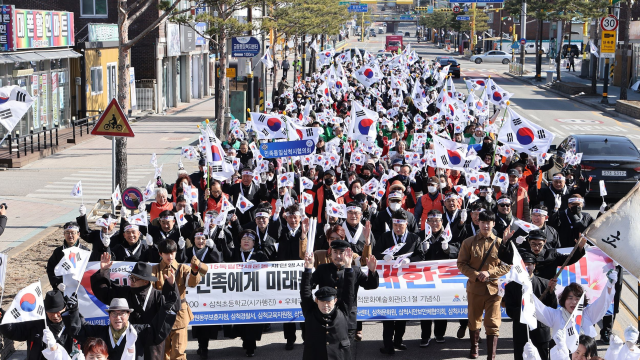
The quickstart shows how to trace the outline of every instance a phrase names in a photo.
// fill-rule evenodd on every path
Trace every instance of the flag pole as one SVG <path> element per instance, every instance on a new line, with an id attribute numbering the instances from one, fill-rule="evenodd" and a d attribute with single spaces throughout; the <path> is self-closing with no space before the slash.
<path id="1" fill-rule="evenodd" d="M 10 133 L 11 132 L 7 132 L 3 138 L 2 139 L 1 141 L 0 139 L 0 145 L 2 145 L 2 144 Z"/>

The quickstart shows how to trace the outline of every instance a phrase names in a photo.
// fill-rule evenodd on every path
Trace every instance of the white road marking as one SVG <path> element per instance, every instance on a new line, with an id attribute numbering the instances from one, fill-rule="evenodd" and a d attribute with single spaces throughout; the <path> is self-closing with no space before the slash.
<path id="1" fill-rule="evenodd" d="M 533 114 L 529 114 L 527 115 L 537 121 L 542 121 L 534 115 Z"/>
<path id="2" fill-rule="evenodd" d="M 561 132 L 561 131 L 554 127 L 548 127 L 557 134 L 558 134 L 563 137 L 565 136 L 564 133 Z"/>

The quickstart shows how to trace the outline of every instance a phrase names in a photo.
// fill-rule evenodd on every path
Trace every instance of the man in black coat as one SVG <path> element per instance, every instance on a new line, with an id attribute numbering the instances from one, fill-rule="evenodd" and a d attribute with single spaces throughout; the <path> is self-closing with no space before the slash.
<path id="1" fill-rule="evenodd" d="M 47 345 L 44 341 L 43 332 L 45 325 L 41 320 L 34 320 L 25 322 L 4 324 L 0 326 L 0 333 L 3 337 L 16 341 L 25 341 L 27 344 L 27 360 L 44 360 L 45 358 L 41 352 L 45 349 Z M 57 343 L 63 346 L 68 353 L 72 352 L 74 342 L 68 327 L 65 328 L 62 315 L 67 307 L 62 292 L 55 289 L 46 293 L 44 300 L 44 304 L 46 313 L 46 327 L 48 327 L 53 334 Z M 5 311 L 0 308 L 0 314 L 5 317 Z M 77 307 L 77 299 L 75 303 Z"/>
<path id="2" fill-rule="evenodd" d="M 566 184 L 566 178 L 562 172 L 558 172 L 553 175 L 552 184 L 548 187 L 539 189 L 535 186 L 530 187 L 530 192 L 532 196 L 530 203 L 533 204 L 542 204 L 548 208 L 551 216 L 557 212 L 566 209 L 568 204 L 567 200 L 571 193 Z"/>
<path id="3" fill-rule="evenodd" d="M 165 297 L 165 303 L 154 315 L 150 323 L 146 324 L 131 324 L 129 320 L 130 313 L 132 312 L 126 300 L 121 298 L 113 298 L 107 311 L 109 315 L 109 325 L 92 325 L 87 323 L 81 318 L 77 307 L 68 312 L 69 316 L 65 316 L 65 320 L 74 337 L 80 343 L 84 343 L 88 337 L 102 338 L 106 342 L 110 359 L 121 359 L 123 352 L 135 346 L 136 360 L 145 360 L 145 349 L 162 344 L 169 334 L 176 318 L 176 314 L 173 310 L 179 299 L 174 296 L 176 292 L 167 290 L 166 294 L 170 297 Z M 166 280 L 165 285 L 169 290 L 175 287 L 175 276 L 172 272 Z M 132 328 L 137 335 L 133 335 Z"/>
<path id="4" fill-rule="evenodd" d="M 453 238 L 457 238 L 462 230 L 468 217 L 467 209 L 460 209 L 460 196 L 454 192 L 450 192 L 445 195 L 444 208 L 444 212 L 442 215 L 442 227 L 445 228 L 449 223 Z"/>
<path id="5" fill-rule="evenodd" d="M 257 208 L 255 214 L 255 221 L 244 224 L 241 225 L 239 221 L 232 222 L 231 230 L 234 238 L 238 238 L 238 235 L 244 230 L 252 230 L 256 231 L 257 237 L 255 246 L 257 250 L 263 252 L 269 259 L 269 261 L 277 261 L 277 253 L 275 245 L 277 242 L 277 233 L 279 226 L 279 220 L 272 221 L 271 212 L 272 212 L 271 205 L 267 203 L 261 203 Z"/>
<path id="6" fill-rule="evenodd" d="M 594 220 L 589 213 L 583 212 L 584 200 L 580 194 L 573 194 L 568 199 L 568 205 L 566 209 L 556 212 L 549 220 L 549 225 L 555 228 L 558 233 L 560 241 L 562 247 L 573 247 L 578 239 L 580 234 L 584 232 L 589 225 L 594 222 Z"/>
<path id="7" fill-rule="evenodd" d="M 326 286 L 337 289 L 338 293 L 338 299 L 339 301 L 343 293 L 342 287 L 344 284 L 345 264 L 352 261 L 352 258 L 346 258 L 346 248 L 351 248 L 348 242 L 343 240 L 335 240 L 331 242 L 331 263 L 319 265 L 312 276 L 312 288 L 317 286 L 321 288 Z M 378 288 L 379 282 L 379 276 L 376 269 L 377 259 L 372 254 L 367 259 L 367 264 L 368 272 L 364 273 L 359 266 L 354 268 L 355 278 L 354 288 L 352 292 L 354 298 L 348 320 L 349 325 L 348 330 L 349 339 L 352 351 L 352 355 L 355 355 L 355 349 L 354 345 L 357 328 L 357 295 L 359 287 L 369 290 Z"/>
<path id="8" fill-rule="evenodd" d="M 549 359 L 549 342 L 551 338 L 550 328 L 538 321 L 536 329 L 529 331 L 528 325 L 520 323 L 520 318 L 523 292 L 522 285 L 514 281 L 506 285 L 503 299 L 507 315 L 513 320 L 514 359 L 519 360 L 523 360 L 523 349 L 529 338 L 533 344 L 537 349 L 541 359 Z M 536 267 L 536 258 L 534 254 L 527 252 L 522 252 L 521 256 L 529 274 L 532 286 L 533 295 L 539 298 L 549 285 L 549 280 L 534 275 L 534 271 Z M 554 309 L 558 306 L 555 294 L 552 288 L 541 300 L 545 305 Z"/>
<path id="9" fill-rule="evenodd" d="M 552 227 L 547 224 L 547 220 L 549 219 L 548 213 L 548 209 L 546 206 L 538 204 L 532 210 L 531 216 L 532 224 L 538 226 L 540 231 L 542 231 L 545 235 L 546 241 L 544 247 L 546 249 L 553 249 L 561 247 L 558 232 Z M 526 241 L 519 245 L 518 244 L 519 250 L 531 251 L 530 244 Z M 518 236 L 526 237 L 527 233 L 523 230 L 519 228 L 513 235 L 515 237 L 520 237 Z"/>
<path id="10" fill-rule="evenodd" d="M 557 271 L 558 267 L 562 266 L 569 257 L 569 254 L 561 254 L 555 249 L 545 249 L 546 237 L 544 232 L 540 230 L 531 230 L 528 237 L 529 247 L 536 258 L 536 265 L 534 274 L 539 277 L 550 280 L 554 277 Z M 571 265 L 579 261 L 585 254 L 584 245 L 587 239 L 583 237 L 580 241 L 578 248 L 568 262 L 567 265 Z"/>
<path id="11" fill-rule="evenodd" d="M 99 261 L 101 256 L 105 252 L 111 252 L 111 247 L 121 243 L 125 240 L 122 235 L 123 226 L 121 221 L 121 231 L 115 229 L 117 222 L 117 217 L 112 214 L 105 214 L 95 222 L 101 228 L 98 230 L 91 230 L 88 225 L 85 208 L 83 204 L 79 209 L 80 215 L 76 220 L 80 229 L 80 237 L 85 241 L 92 244 L 92 251 L 89 261 Z"/>
<path id="12" fill-rule="evenodd" d="M 151 282 L 158 279 L 151 274 L 151 265 L 143 262 L 138 262 L 128 276 L 129 286 L 119 285 L 110 279 L 111 269 L 113 262 L 110 255 L 106 253 L 101 257 L 100 267 L 100 271 L 95 272 L 90 279 L 92 291 L 98 300 L 105 304 L 109 304 L 115 298 L 125 298 L 133 311 L 129 316 L 129 322 L 133 324 L 150 324 L 156 313 L 165 306 L 165 299 L 173 296 L 177 297 L 178 289 L 174 287 L 164 286 L 162 291 L 156 290 L 151 286 Z M 161 360 L 164 359 L 164 340 L 162 343 L 145 348 L 145 359 Z M 167 293 L 175 290 L 176 294 L 170 295 Z M 178 311 L 179 307 L 172 310 Z"/>
<path id="13" fill-rule="evenodd" d="M 381 236 L 393 228 L 392 215 L 397 212 L 404 213 L 406 216 L 408 224 L 407 228 L 410 233 L 417 233 L 420 229 L 415 219 L 414 215 L 399 206 L 404 195 L 400 192 L 393 192 L 387 197 L 388 205 L 385 209 L 379 211 L 377 216 L 374 222 L 372 222 L 372 230 L 375 240 L 374 244 L 378 242 L 383 237 Z"/>
<path id="14" fill-rule="evenodd" d="M 266 185 L 256 185 L 253 180 L 253 170 L 250 166 L 242 170 L 241 182 L 232 185 L 229 191 L 229 201 L 235 206 L 240 195 L 241 195 L 255 206 L 243 213 L 236 211 L 236 215 L 240 224 L 245 224 L 254 221 L 255 219 L 256 206 L 264 199 L 266 199 L 267 191 Z"/>
<path id="15" fill-rule="evenodd" d="M 314 264 L 314 254 L 306 254 L 305 259 L 304 270 L 301 283 L 301 305 L 303 314 L 305 318 L 305 327 L 308 335 L 304 344 L 303 359 L 308 360 L 314 359 L 351 360 L 350 343 L 348 332 L 350 312 L 355 300 L 353 291 L 356 289 L 355 274 L 350 261 L 346 261 L 344 265 L 344 275 L 340 299 L 336 289 L 326 286 L 315 292 L 316 301 L 314 302 L 311 290 L 312 272 Z M 352 259 L 352 252 L 350 248 L 346 248 L 343 255 L 348 259 Z"/>
<path id="16" fill-rule="evenodd" d="M 420 237 L 416 234 L 408 231 L 408 221 L 405 212 L 395 211 L 392 216 L 393 230 L 386 232 L 376 244 L 373 253 L 378 260 L 392 261 L 393 256 L 400 256 L 404 254 L 411 253 L 410 257 L 402 260 L 403 264 L 407 264 L 413 262 L 423 261 L 425 256 Z M 386 354 L 395 354 L 395 349 L 404 350 L 408 349 L 402 340 L 406 329 L 406 321 L 400 320 L 387 320 L 383 322 L 383 341 L 384 347 L 379 350 Z M 400 243 L 406 244 L 401 249 L 394 254 L 384 254 L 385 250 L 389 249 Z"/>
<path id="17" fill-rule="evenodd" d="M 137 225 L 126 225 L 124 228 L 124 242 L 113 247 L 112 251 L 115 261 L 120 261 L 137 262 L 146 260 L 145 255 L 149 247 L 146 242 L 141 240 L 141 236 L 140 227 Z"/>
<path id="18" fill-rule="evenodd" d="M 55 267 L 64 256 L 63 250 L 72 247 L 78 247 L 83 250 L 89 251 L 91 250 L 79 243 L 79 225 L 75 222 L 68 222 L 63 226 L 64 232 L 64 237 L 65 239 L 62 246 L 56 248 L 47 263 L 46 270 L 50 283 L 53 289 L 59 289 L 60 284 L 63 284 L 63 276 L 56 276 L 54 272 Z M 64 284 L 61 289 L 61 291 L 64 291 Z"/>
<path id="19" fill-rule="evenodd" d="M 176 242 L 178 246 L 178 251 L 176 255 L 176 261 L 180 263 L 186 262 L 186 259 L 182 257 L 184 253 L 186 242 L 179 228 L 179 224 L 176 223 L 175 212 L 168 210 L 164 210 L 159 215 L 158 220 L 158 226 L 151 224 L 148 228 L 148 233 L 145 239 L 148 249 L 143 255 L 142 260 L 147 262 L 156 263 L 162 262 L 158 249 L 158 244 L 165 240 L 170 239 Z"/>

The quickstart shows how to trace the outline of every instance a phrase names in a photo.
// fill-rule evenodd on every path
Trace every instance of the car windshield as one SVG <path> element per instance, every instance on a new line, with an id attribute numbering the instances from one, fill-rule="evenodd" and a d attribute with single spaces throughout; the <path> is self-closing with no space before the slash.
<path id="1" fill-rule="evenodd" d="M 440 62 L 441 66 L 445 66 L 450 65 L 454 66 L 457 65 L 457 61 L 452 59 L 441 59 Z"/>
<path id="2" fill-rule="evenodd" d="M 580 142 L 579 149 L 585 156 L 591 155 L 594 156 L 609 156 L 632 157 L 640 157 L 640 154 L 634 145 L 630 141 L 623 139 L 624 140 L 612 141 L 586 141 Z"/>
<path id="3" fill-rule="evenodd" d="M 389 46 L 400 46 L 400 42 L 398 41 L 389 41 Z"/>

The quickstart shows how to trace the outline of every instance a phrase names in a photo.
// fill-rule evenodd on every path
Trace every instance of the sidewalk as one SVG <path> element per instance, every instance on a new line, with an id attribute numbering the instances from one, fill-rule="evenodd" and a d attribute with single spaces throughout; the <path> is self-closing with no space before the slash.
<path id="1" fill-rule="evenodd" d="M 88 212 L 92 209 L 98 199 L 109 199 L 111 192 L 111 141 L 101 136 L 94 136 L 89 140 L 29 164 L 22 168 L 0 171 L 0 203 L 6 202 L 8 206 L 7 227 L 0 239 L 0 252 L 40 238 L 48 233 L 47 229 L 75 220 L 82 200 L 69 196 L 74 184 L 81 180 L 84 194 L 83 200 Z M 215 112 L 213 96 L 172 109 L 171 114 L 150 116 L 133 123 L 132 128 L 136 136 L 128 140 L 127 148 L 128 156 L 128 186 L 134 186 L 143 189 L 154 176 L 154 168 L 150 164 L 151 153 L 157 153 L 158 165 L 163 165 L 163 178 L 168 184 L 175 181 L 182 147 L 196 143 L 199 133 L 196 125 Z M 189 173 L 197 171 L 197 161 L 181 160 Z"/>

